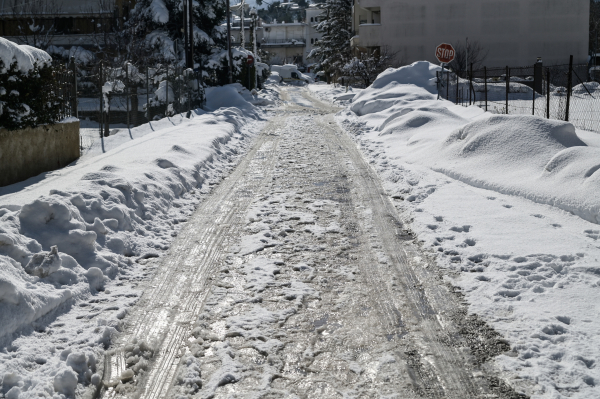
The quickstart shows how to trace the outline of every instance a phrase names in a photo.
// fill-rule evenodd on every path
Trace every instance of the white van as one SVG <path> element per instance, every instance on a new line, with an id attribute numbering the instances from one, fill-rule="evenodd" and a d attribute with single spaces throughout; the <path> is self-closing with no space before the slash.
<path id="1" fill-rule="evenodd" d="M 271 72 L 277 72 L 282 80 L 279 81 L 284 82 L 293 83 L 295 82 L 312 83 L 315 81 L 309 76 L 301 73 L 298 69 L 296 65 L 290 64 L 284 65 L 271 65 Z"/>

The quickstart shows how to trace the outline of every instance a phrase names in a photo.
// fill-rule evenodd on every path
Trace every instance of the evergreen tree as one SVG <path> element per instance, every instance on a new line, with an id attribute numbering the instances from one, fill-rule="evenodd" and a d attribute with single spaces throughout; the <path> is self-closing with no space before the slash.
<path id="1" fill-rule="evenodd" d="M 171 61 L 177 61 L 183 59 L 183 48 L 184 44 L 183 37 L 183 0 L 139 0 L 132 11 L 128 26 L 124 33 L 132 37 L 143 37 L 147 46 L 151 48 L 153 56 L 158 60 Z M 194 62 L 204 65 L 215 49 L 225 48 L 226 43 L 226 34 L 219 24 L 226 18 L 226 3 L 222 0 L 193 0 L 194 49 Z"/>
<path id="2" fill-rule="evenodd" d="M 314 59 L 320 64 L 320 68 L 326 72 L 327 80 L 333 75 L 339 75 L 344 67 L 351 60 L 351 53 L 350 40 L 353 36 L 351 27 L 352 25 L 352 0 L 327 0 L 324 11 L 326 15 L 324 20 L 318 24 L 316 28 L 318 32 L 323 33 L 322 37 L 309 56 Z"/>

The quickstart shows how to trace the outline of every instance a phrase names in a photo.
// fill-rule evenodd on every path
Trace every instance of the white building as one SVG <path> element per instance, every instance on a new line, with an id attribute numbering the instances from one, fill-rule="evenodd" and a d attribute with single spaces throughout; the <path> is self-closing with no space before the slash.
<path id="1" fill-rule="evenodd" d="M 287 63 L 302 64 L 306 64 L 310 63 L 308 56 L 323 35 L 316 31 L 316 27 L 323 17 L 323 10 L 319 4 L 313 4 L 306 9 L 306 17 L 305 21 L 301 22 L 286 23 L 275 21 L 269 24 L 263 23 L 262 39 L 260 39 L 262 49 L 272 53 L 271 64 L 282 64 Z"/>
<path id="2" fill-rule="evenodd" d="M 572 54 L 576 63 L 586 63 L 588 54 L 589 0 L 359 0 L 355 0 L 353 14 L 353 29 L 357 34 L 350 43 L 356 50 L 365 51 L 386 47 L 398 53 L 397 60 L 407 64 L 421 59 L 437 62 L 434 55 L 435 49 L 440 43 L 465 43 L 466 39 L 479 42 L 489 53 L 485 62 L 486 66 L 518 66 L 532 65 L 538 57 L 542 57 L 544 64 L 567 64 Z"/>
<path id="3" fill-rule="evenodd" d="M 272 53 L 271 64 L 282 64 L 286 63 L 301 64 L 305 63 L 306 56 L 305 52 L 306 44 L 306 40 L 307 24 L 303 22 L 283 23 L 279 23 L 274 20 L 271 24 L 263 23 L 263 36 L 261 40 L 261 49 Z"/>
<path id="4" fill-rule="evenodd" d="M 317 32 L 316 27 L 320 21 L 321 22 L 324 17 L 324 10 L 317 5 L 313 4 L 306 9 L 306 21 L 307 25 L 306 40 L 305 57 L 307 57 L 321 38 L 323 33 Z"/>

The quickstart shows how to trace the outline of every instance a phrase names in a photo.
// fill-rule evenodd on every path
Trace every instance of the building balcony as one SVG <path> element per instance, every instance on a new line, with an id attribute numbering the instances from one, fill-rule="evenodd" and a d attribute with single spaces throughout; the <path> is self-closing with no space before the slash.
<path id="1" fill-rule="evenodd" d="M 361 24 L 358 31 L 360 38 L 360 47 L 375 47 L 381 45 L 381 24 Z"/>

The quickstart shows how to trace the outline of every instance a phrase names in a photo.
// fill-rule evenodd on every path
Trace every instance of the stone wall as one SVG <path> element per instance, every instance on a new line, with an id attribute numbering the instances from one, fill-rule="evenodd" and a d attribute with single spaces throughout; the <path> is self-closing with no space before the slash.
<path id="1" fill-rule="evenodd" d="M 78 159 L 80 155 L 79 138 L 79 122 L 62 123 L 53 125 L 47 125 L 11 131 L 0 129 L 0 186 L 4 186 L 25 180 L 36 175 L 61 168 Z"/>

